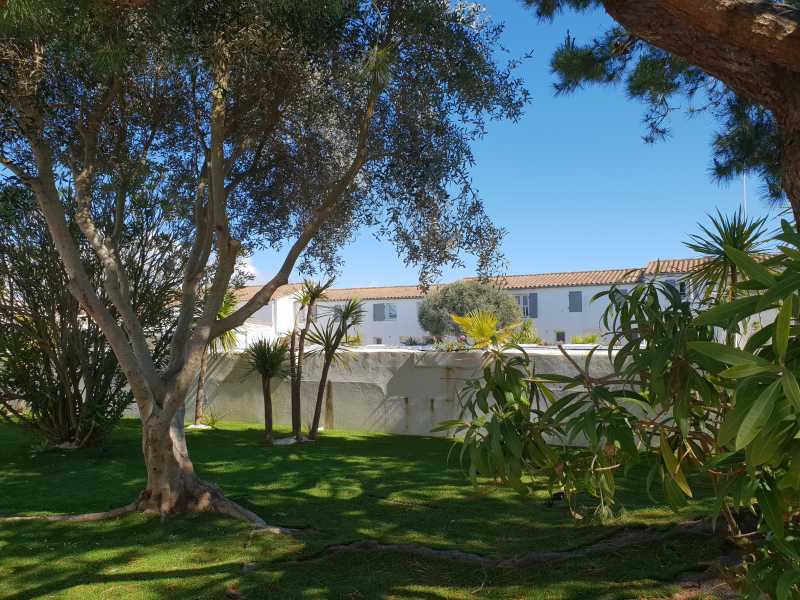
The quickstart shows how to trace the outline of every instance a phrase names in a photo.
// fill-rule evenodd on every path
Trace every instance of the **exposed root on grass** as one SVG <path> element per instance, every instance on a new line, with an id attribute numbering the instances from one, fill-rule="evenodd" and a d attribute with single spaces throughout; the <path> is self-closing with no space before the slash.
<path id="1" fill-rule="evenodd" d="M 647 544 L 685 533 L 705 533 L 711 531 L 706 521 L 691 521 L 673 527 L 666 531 L 660 528 L 649 528 L 622 529 L 604 538 L 583 546 L 567 550 L 543 552 L 531 552 L 508 558 L 495 557 L 457 550 L 438 549 L 414 543 L 383 543 L 372 540 L 360 540 L 347 543 L 329 545 L 316 553 L 287 562 L 297 562 L 320 561 L 339 554 L 366 552 L 400 552 L 428 558 L 450 560 L 475 564 L 485 568 L 522 568 L 580 558 L 602 553 L 613 553 L 628 547 Z"/>
<path id="2" fill-rule="evenodd" d="M 89 522 L 113 519 L 134 513 L 149 514 L 158 514 L 163 519 L 184 514 L 217 513 L 251 524 L 256 532 L 281 535 L 302 533 L 304 530 L 278 526 L 269 524 L 257 514 L 225 496 L 217 485 L 202 481 L 197 484 L 193 494 L 179 506 L 173 505 L 166 508 L 160 500 L 145 492 L 141 493 L 135 502 L 108 511 L 79 514 L 29 515 L 8 516 L 0 518 L 0 522 L 44 521 L 49 522 Z"/>

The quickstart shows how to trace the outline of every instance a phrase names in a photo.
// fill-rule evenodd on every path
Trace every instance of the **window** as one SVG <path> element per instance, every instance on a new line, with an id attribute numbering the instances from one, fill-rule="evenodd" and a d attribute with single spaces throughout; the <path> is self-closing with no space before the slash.
<path id="1" fill-rule="evenodd" d="M 564 331 L 557 331 L 555 332 L 556 338 L 556 342 L 559 343 L 564 343 L 566 338 L 565 333 Z"/>
<path id="2" fill-rule="evenodd" d="M 687 293 L 687 285 L 685 281 L 681 281 L 679 284 L 679 290 L 680 294 L 682 297 L 686 297 Z"/>
<path id="3" fill-rule="evenodd" d="M 373 321 L 393 321 L 397 320 L 397 309 L 395 304 L 391 303 L 373 303 Z"/>
<path id="4" fill-rule="evenodd" d="M 569 293 L 569 312 L 582 312 L 582 291 L 573 291 Z"/>
<path id="5" fill-rule="evenodd" d="M 528 296 L 528 311 L 527 316 L 531 318 L 538 318 L 538 293 L 529 293 Z"/>
<path id="6" fill-rule="evenodd" d="M 383 343 L 383 341 L 381 337 L 377 337 L 373 338 L 373 343 L 377 345 L 382 345 Z"/>
<path id="7" fill-rule="evenodd" d="M 528 316 L 528 297 L 525 295 L 516 295 L 515 298 L 518 305 L 524 318 Z"/>
<path id="8" fill-rule="evenodd" d="M 393 321 L 397 320 L 397 310 L 396 305 L 388 302 L 385 306 L 386 316 L 386 320 Z"/>
<path id="9" fill-rule="evenodd" d="M 538 317 L 538 293 L 532 293 L 528 294 L 515 296 L 518 305 L 522 313 L 523 317 L 536 318 Z"/>

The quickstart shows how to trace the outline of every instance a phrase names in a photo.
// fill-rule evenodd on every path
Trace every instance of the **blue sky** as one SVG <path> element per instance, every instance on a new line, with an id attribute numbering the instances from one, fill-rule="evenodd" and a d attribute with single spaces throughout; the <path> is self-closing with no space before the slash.
<path id="1" fill-rule="evenodd" d="M 642 105 L 626 98 L 622 88 L 592 87 L 567 96 L 554 97 L 549 62 L 553 50 L 561 43 L 567 31 L 581 42 L 603 31 L 610 21 L 604 13 L 562 16 L 553 23 L 541 23 L 516 0 L 484 0 L 489 15 L 507 25 L 503 41 L 513 57 L 533 50 L 533 56 L 518 69 L 533 99 L 519 123 L 489 123 L 487 136 L 474 145 L 476 162 L 471 175 L 492 219 L 509 231 L 502 248 L 510 264 L 509 274 L 633 267 L 655 258 L 673 258 L 692 255 L 682 244 L 709 212 L 735 210 L 742 198 L 741 182 L 722 187 L 711 180 L 708 169 L 711 162 L 709 144 L 716 126 L 710 115 L 689 118 L 678 114 L 672 120 L 672 138 L 653 145 L 643 143 Z M 377 240 L 365 229 L 355 242 L 342 250 L 344 265 L 337 279 L 337 286 L 366 286 L 416 283 L 418 274 L 413 267 L 405 267 L 389 242 Z M 252 257 L 258 283 L 270 277 L 279 261 L 278 255 L 264 251 Z M 758 193 L 760 182 L 749 178 L 748 213 L 752 215 L 774 213 Z M 443 282 L 473 273 L 473 265 L 467 256 L 465 269 L 444 269 Z"/>

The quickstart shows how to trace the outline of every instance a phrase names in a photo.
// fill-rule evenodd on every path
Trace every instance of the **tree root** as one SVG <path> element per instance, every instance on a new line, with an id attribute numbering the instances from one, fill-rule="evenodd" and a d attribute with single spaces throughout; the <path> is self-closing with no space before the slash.
<path id="1" fill-rule="evenodd" d="M 137 502 L 132 503 L 112 510 L 102 512 L 88 513 L 75 515 L 69 514 L 43 515 L 26 515 L 6 517 L 0 518 L 0 522 L 40 521 L 61 522 L 85 522 L 98 521 L 112 519 L 132 513 L 138 512 Z"/>
<path id="2" fill-rule="evenodd" d="M 413 543 L 401 544 L 382 543 L 372 540 L 360 540 L 348 543 L 329 545 L 316 553 L 287 562 L 293 563 L 323 560 L 337 554 L 365 552 L 398 552 L 436 559 L 452 560 L 474 564 L 486 568 L 523 568 L 589 556 L 600 553 L 615 552 L 627 547 L 648 544 L 681 533 L 711 532 L 707 522 L 702 520 L 683 523 L 665 532 L 656 528 L 624 529 L 585 546 L 567 550 L 547 552 L 531 552 L 509 558 L 500 558 L 456 550 L 437 549 Z"/>
<path id="3" fill-rule="evenodd" d="M 109 511 L 79 514 L 33 515 L 21 515 L 0 518 L 0 522 L 42 521 L 51 522 L 89 522 L 113 519 L 133 513 L 158 514 L 164 519 L 181 514 L 206 513 L 218 513 L 251 524 L 257 532 L 283 535 L 300 533 L 305 530 L 270 525 L 254 512 L 227 498 L 216 484 L 200 481 L 197 486 L 197 491 L 181 510 L 175 510 L 175 506 L 162 506 L 145 492 L 141 493 L 135 502 Z"/>

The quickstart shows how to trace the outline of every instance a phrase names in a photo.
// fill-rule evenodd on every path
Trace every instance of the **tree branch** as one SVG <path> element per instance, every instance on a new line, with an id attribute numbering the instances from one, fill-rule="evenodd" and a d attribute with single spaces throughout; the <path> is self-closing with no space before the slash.
<path id="1" fill-rule="evenodd" d="M 100 126 L 120 89 L 120 81 L 115 78 L 110 81 L 102 98 L 90 112 L 85 125 L 81 130 L 81 136 L 83 140 L 83 156 L 81 168 L 74 171 L 75 193 L 77 208 L 75 217 L 78 225 L 103 266 L 105 277 L 105 287 L 110 299 L 117 308 L 125 326 L 134 353 L 152 391 L 157 395 L 161 394 L 162 383 L 155 368 L 142 325 L 135 312 L 131 301 L 129 280 L 116 251 L 96 225 L 92 216 L 91 205 L 93 194 L 93 182 L 97 157 L 97 145 Z"/>
<path id="2" fill-rule="evenodd" d="M 757 55 L 726 42 L 709 36 L 706 32 L 692 27 L 664 7 L 664 3 L 671 0 L 602 0 L 607 13 L 628 31 L 646 42 L 683 58 L 723 82 L 739 94 L 772 109 L 781 104 L 782 98 L 779 83 L 785 72 L 783 68 Z M 708 4 L 709 0 L 685 0 L 691 2 Z"/>
<path id="3" fill-rule="evenodd" d="M 320 207 L 290 248 L 277 274 L 266 284 L 243 306 L 226 318 L 215 322 L 212 329 L 212 338 L 229 330 L 239 326 L 256 311 L 270 301 L 272 295 L 279 286 L 286 284 L 296 261 L 336 207 L 339 201 L 367 160 L 367 145 L 370 127 L 381 88 L 374 82 L 370 90 L 357 134 L 356 153 L 348 168 L 341 178 L 328 190 Z"/>
<path id="4" fill-rule="evenodd" d="M 659 4 L 674 17 L 696 29 L 704 32 L 721 42 L 732 45 L 752 53 L 762 59 L 781 66 L 791 71 L 800 72 L 800 11 L 794 7 L 765 0 L 660 0 Z"/>

